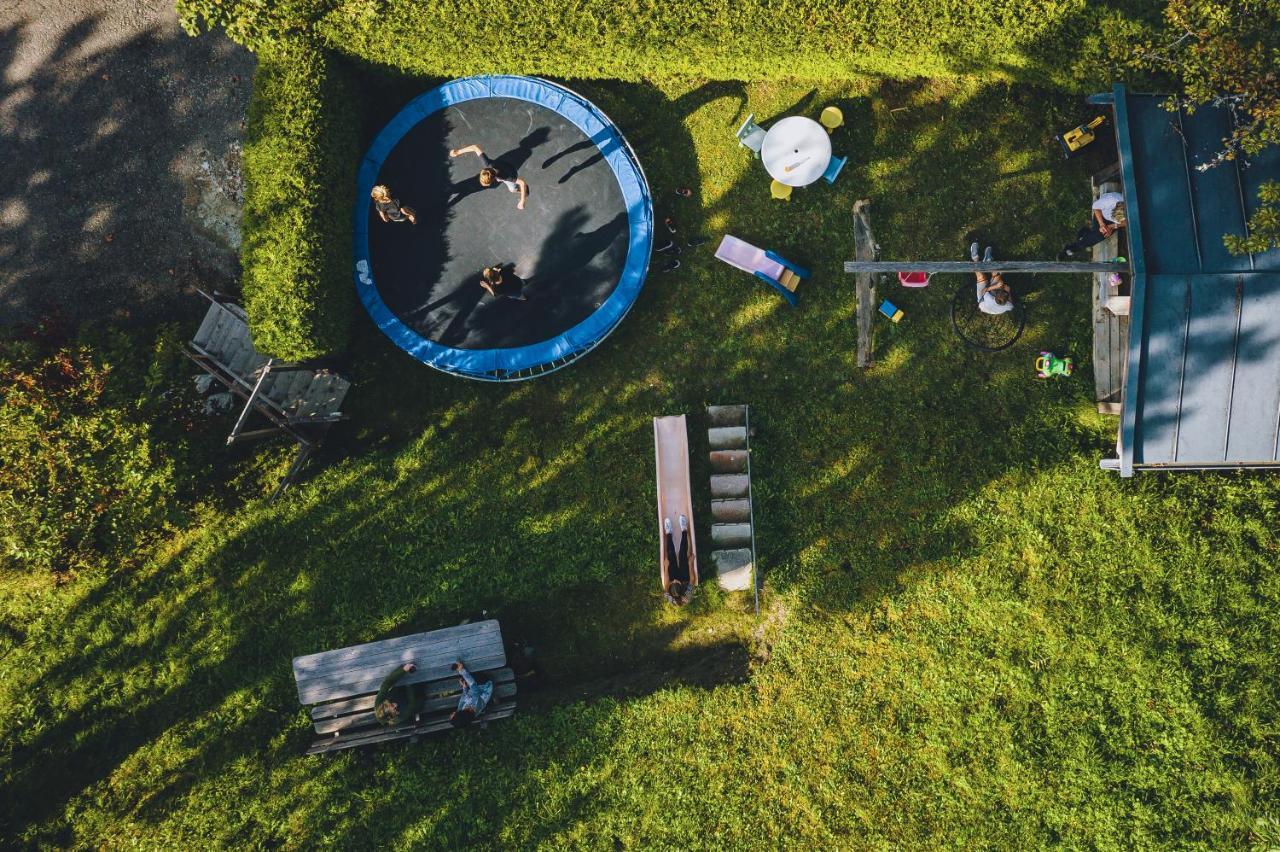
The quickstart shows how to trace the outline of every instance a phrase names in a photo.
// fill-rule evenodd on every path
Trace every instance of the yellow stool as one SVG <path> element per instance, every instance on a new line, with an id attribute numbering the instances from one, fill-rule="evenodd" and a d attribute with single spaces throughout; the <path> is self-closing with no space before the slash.
<path id="1" fill-rule="evenodd" d="M 843 125 L 844 121 L 842 112 L 839 108 L 832 106 L 828 106 L 823 109 L 819 120 L 822 125 L 827 128 L 828 133 L 832 132 L 837 128 Z"/>
<path id="2" fill-rule="evenodd" d="M 771 194 L 774 199 L 781 200 L 789 200 L 792 193 L 792 187 L 782 183 L 776 179 L 771 182 Z"/>

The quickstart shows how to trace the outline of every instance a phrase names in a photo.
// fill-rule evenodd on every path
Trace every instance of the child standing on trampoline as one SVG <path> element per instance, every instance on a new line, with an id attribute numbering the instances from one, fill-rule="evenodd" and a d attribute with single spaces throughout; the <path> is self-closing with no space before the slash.
<path id="1" fill-rule="evenodd" d="M 500 163 L 488 157 L 478 145 L 473 144 L 460 148 L 450 150 L 450 157 L 455 158 L 464 154 L 473 153 L 481 158 L 483 165 L 479 173 L 478 179 L 481 187 L 488 188 L 497 185 L 502 185 L 510 192 L 519 196 L 517 210 L 524 210 L 528 192 L 527 182 L 521 177 L 513 173 L 507 175 L 500 167 Z"/>
<path id="2" fill-rule="evenodd" d="M 399 200 L 392 197 L 387 186 L 383 185 L 377 185 L 372 188 L 371 195 L 376 210 L 382 222 L 396 222 L 407 221 L 416 226 L 416 212 L 411 208 L 400 204 Z"/>
<path id="3" fill-rule="evenodd" d="M 527 301 L 528 297 L 523 294 L 523 283 L 513 272 L 509 280 L 503 273 L 503 265 L 494 265 L 483 270 L 480 282 L 480 286 L 491 296 L 498 298 L 507 298 L 519 301 Z"/>

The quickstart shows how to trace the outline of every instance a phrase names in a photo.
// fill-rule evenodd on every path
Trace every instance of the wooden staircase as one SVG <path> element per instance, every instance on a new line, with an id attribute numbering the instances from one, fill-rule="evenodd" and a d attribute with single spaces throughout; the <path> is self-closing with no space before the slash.
<path id="1" fill-rule="evenodd" d="M 712 522 L 711 530 L 713 549 L 711 556 L 719 585 L 729 591 L 753 590 L 758 608 L 758 582 L 755 569 L 756 562 L 751 481 L 749 408 L 745 405 L 707 406 L 711 470 Z"/>

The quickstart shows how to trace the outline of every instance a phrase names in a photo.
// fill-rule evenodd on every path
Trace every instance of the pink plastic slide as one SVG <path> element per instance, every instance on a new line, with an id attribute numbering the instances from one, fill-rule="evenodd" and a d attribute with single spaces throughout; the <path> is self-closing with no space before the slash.
<path id="1" fill-rule="evenodd" d="M 678 518 L 682 514 L 688 518 L 689 556 L 690 589 L 698 584 L 697 552 L 692 507 L 686 422 L 685 415 L 654 417 L 654 430 L 656 465 L 660 575 L 662 588 L 666 592 L 670 581 L 668 561 L 664 544 L 663 519 L 670 518 L 673 524 L 675 541 L 679 545 L 681 533 L 678 527 Z"/>

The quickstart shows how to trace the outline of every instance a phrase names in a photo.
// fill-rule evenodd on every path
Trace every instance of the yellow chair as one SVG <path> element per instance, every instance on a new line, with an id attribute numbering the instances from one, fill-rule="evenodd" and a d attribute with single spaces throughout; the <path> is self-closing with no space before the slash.
<path id="1" fill-rule="evenodd" d="M 786 201 L 790 199 L 792 192 L 792 187 L 782 183 L 776 179 L 771 182 L 771 194 L 774 199 Z"/>
<path id="2" fill-rule="evenodd" d="M 834 106 L 827 106 L 822 111 L 820 118 L 820 122 L 827 130 L 829 134 L 837 128 L 843 125 L 844 118 L 841 110 Z"/>

